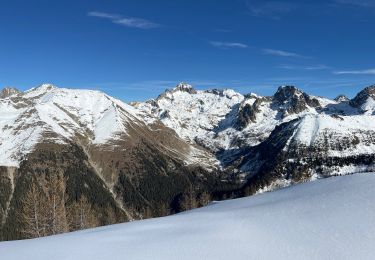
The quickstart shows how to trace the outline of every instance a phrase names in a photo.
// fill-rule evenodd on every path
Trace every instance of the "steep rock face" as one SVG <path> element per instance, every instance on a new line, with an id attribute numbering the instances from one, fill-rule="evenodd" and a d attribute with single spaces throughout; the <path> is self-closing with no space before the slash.
<path id="1" fill-rule="evenodd" d="M 320 104 L 318 99 L 310 96 L 303 92 L 293 86 L 284 86 L 279 88 L 273 97 L 273 102 L 274 102 L 280 105 L 280 109 L 284 110 L 282 115 L 285 116 L 292 114 L 297 114 L 302 112 L 308 109 L 309 107 L 314 108 L 319 108 Z"/>
<path id="2" fill-rule="evenodd" d="M 267 99 L 262 97 L 256 97 L 254 102 L 252 104 L 250 103 L 245 102 L 241 103 L 241 105 L 238 111 L 238 113 L 236 125 L 237 130 L 242 130 L 246 128 L 250 123 L 256 123 L 257 118 L 257 114 L 261 112 L 260 107 L 262 103 L 263 102 L 267 101 Z"/>
<path id="3" fill-rule="evenodd" d="M 21 93 L 18 89 L 14 88 L 6 87 L 7 88 L 3 88 L 0 92 L 0 99 L 2 99 Z"/>
<path id="4" fill-rule="evenodd" d="M 371 113 L 369 114 L 374 113 L 375 109 L 375 85 L 374 85 L 367 87 L 360 92 L 351 100 L 350 101 L 350 105 L 361 110 L 362 112 L 367 113 L 365 112 Z"/>

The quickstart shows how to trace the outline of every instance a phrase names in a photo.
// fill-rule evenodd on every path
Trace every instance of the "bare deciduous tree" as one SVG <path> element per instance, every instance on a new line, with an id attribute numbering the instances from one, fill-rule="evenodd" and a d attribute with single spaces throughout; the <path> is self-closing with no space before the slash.
<path id="1" fill-rule="evenodd" d="M 95 227 L 99 225 L 99 221 L 96 215 L 96 213 L 87 199 L 84 195 L 82 195 L 79 200 L 74 202 L 70 207 L 69 210 L 70 212 L 69 216 L 70 220 L 69 221 L 70 225 L 73 230 L 78 230 Z"/>
<path id="2" fill-rule="evenodd" d="M 211 200 L 211 197 L 209 193 L 208 192 L 204 192 L 200 195 L 199 200 L 200 207 L 201 206 L 205 206 L 209 204 Z"/>
<path id="3" fill-rule="evenodd" d="M 21 217 L 23 218 L 25 225 L 23 232 L 25 236 L 30 238 L 37 237 L 41 237 L 47 235 L 46 228 L 46 221 L 47 209 L 46 207 L 47 203 L 47 199 L 43 191 L 39 188 L 33 183 L 28 191 L 22 201 L 23 206 L 22 209 L 22 213 Z"/>
<path id="4" fill-rule="evenodd" d="M 192 186 L 189 187 L 189 188 L 183 195 L 180 202 L 180 206 L 182 210 L 188 210 L 193 209 L 198 207 L 196 197 L 194 190 Z"/>
<path id="5" fill-rule="evenodd" d="M 25 227 L 23 231 L 27 237 L 38 237 L 62 233 L 68 231 L 68 225 L 66 216 L 65 201 L 65 185 L 64 178 L 59 175 L 53 175 L 44 183 L 43 188 L 37 186 L 34 182 L 22 201 L 23 205 L 22 216 Z M 43 183 L 41 180 L 40 183 Z"/>
<path id="6" fill-rule="evenodd" d="M 50 180 L 47 187 L 48 201 L 48 208 L 49 210 L 47 218 L 48 226 L 48 232 L 51 234 L 56 234 L 63 233 L 68 231 L 68 227 L 66 215 L 65 202 L 65 183 L 63 177 L 58 175 L 53 175 Z"/>

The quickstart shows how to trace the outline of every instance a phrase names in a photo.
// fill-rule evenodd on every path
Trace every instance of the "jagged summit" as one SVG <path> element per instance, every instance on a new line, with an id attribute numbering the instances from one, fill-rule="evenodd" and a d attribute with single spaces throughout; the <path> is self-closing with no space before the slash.
<path id="1" fill-rule="evenodd" d="M 293 86 L 280 86 L 273 97 L 273 102 L 277 103 L 281 105 L 280 109 L 284 111 L 284 116 L 292 114 L 296 114 L 306 110 L 310 107 L 313 108 L 317 108 L 321 106 L 321 105 L 318 99 L 309 95 L 297 88 Z"/>
<path id="2" fill-rule="evenodd" d="M 301 96 L 304 92 L 294 86 L 290 86 L 286 85 L 288 86 L 280 86 L 276 92 L 273 97 L 275 101 L 279 101 L 281 103 L 285 102 L 295 97 L 297 97 Z"/>
<path id="3" fill-rule="evenodd" d="M 167 89 L 161 94 L 157 97 L 157 101 L 158 100 L 165 98 L 171 98 L 177 93 L 181 93 L 196 94 L 197 92 L 193 87 L 192 85 L 185 83 L 181 82 L 175 87 L 171 89 Z"/>
<path id="4" fill-rule="evenodd" d="M 346 95 L 340 94 L 342 95 L 338 95 L 334 100 L 337 102 L 345 102 L 349 101 L 349 99 Z"/>
<path id="5" fill-rule="evenodd" d="M 0 92 L 0 98 L 6 98 L 10 96 L 15 95 L 19 93 L 21 93 L 21 91 L 16 88 L 10 87 L 7 87 L 3 88 Z"/>
<path id="6" fill-rule="evenodd" d="M 173 92 L 179 91 L 186 92 L 190 94 L 196 94 L 197 92 L 193 87 L 192 85 L 182 82 L 178 84 L 172 91 Z"/>

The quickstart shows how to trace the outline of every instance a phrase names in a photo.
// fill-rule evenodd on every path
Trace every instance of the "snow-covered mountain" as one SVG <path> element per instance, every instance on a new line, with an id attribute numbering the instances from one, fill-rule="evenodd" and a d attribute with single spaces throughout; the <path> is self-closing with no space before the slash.
<path id="1" fill-rule="evenodd" d="M 86 136 L 92 143 L 100 144 L 116 138 L 116 135 L 126 133 L 126 125 L 127 121 L 134 121 L 138 120 L 133 108 L 100 92 L 84 90 L 70 90 L 57 88 L 51 85 L 45 84 L 24 93 L 16 92 L 7 96 L 0 101 L 1 129 L 0 164 L 6 166 L 18 166 L 23 157 L 30 152 L 38 142 L 48 140 L 58 143 L 65 143 L 72 140 L 78 135 Z"/>
<path id="2" fill-rule="evenodd" d="M 7 87 L 0 94 L 0 191 L 0 234 L 3 239 L 23 238 L 22 228 L 26 221 L 16 217 L 22 214 L 24 198 L 35 183 L 47 197 L 49 193 L 44 187 L 57 176 L 63 184 L 68 216 L 70 207 L 84 196 L 97 214 L 97 226 L 121 221 L 166 215 L 204 204 L 208 196 L 214 199 L 233 198 L 262 192 L 318 178 L 362 172 L 375 171 L 375 86 L 367 87 L 352 99 L 341 96 L 333 100 L 310 95 L 292 86 L 280 86 L 273 96 L 260 96 L 253 93 L 243 95 L 232 90 L 197 90 L 184 82 L 172 89 L 167 90 L 155 99 L 144 102 L 125 103 L 98 91 L 60 88 L 47 84 L 22 92 Z"/>
<path id="3" fill-rule="evenodd" d="M 78 90 L 59 88 L 49 84 L 45 84 L 22 93 L 14 90 L 4 89 L 4 98 L 0 98 L 0 165 L 7 166 L 18 166 L 23 157 L 32 151 L 37 143 L 48 141 L 62 144 L 76 140 L 80 137 L 86 139 L 87 143 L 95 145 L 103 145 L 116 142 L 129 135 L 128 129 L 136 127 L 149 128 L 138 110 L 127 104 L 98 91 L 86 90 Z M 186 157 L 186 162 L 192 162 Z"/>
<path id="4" fill-rule="evenodd" d="M 139 110 L 144 112 L 144 116 L 149 119 L 147 121 L 151 123 L 158 119 L 168 127 L 176 131 L 179 136 L 192 143 L 200 143 L 196 140 L 205 140 L 205 145 L 209 145 L 214 139 L 214 132 L 221 122 L 225 121 L 227 116 L 231 111 L 235 107 L 245 98 L 240 94 L 232 90 L 207 90 L 205 91 L 195 90 L 192 86 L 185 83 L 181 83 L 173 89 L 167 90 L 157 98 L 143 103 L 134 103 L 133 105 Z"/>
<path id="5" fill-rule="evenodd" d="M 375 239 L 375 173 L 337 177 L 321 180 L 251 197 L 214 203 L 206 207 L 171 216 L 116 225 L 37 239 L 0 243 L 0 255 L 3 260 L 26 260 L 30 259 L 49 260 L 78 259 L 82 260 L 121 259 L 133 259 L 146 260 L 151 259 L 176 260 L 206 259 L 210 260 L 235 259 L 373 259 L 375 252 L 374 243 Z"/>
<path id="6" fill-rule="evenodd" d="M 5 239 L 22 238 L 22 219 L 16 217 L 23 211 L 22 202 L 34 182 L 42 189 L 56 176 L 63 181 L 69 204 L 74 203 L 74 198 L 78 199 L 84 195 L 94 207 L 99 219 L 95 222 L 101 225 L 108 224 L 108 214 L 112 212 L 114 222 L 168 214 L 178 211 L 178 203 L 172 207 L 168 205 L 193 185 L 197 195 L 207 190 L 207 185 L 214 186 L 220 179 L 215 171 L 218 161 L 214 156 L 201 147 L 189 143 L 178 137 L 175 132 L 156 119 L 151 126 L 145 119 L 139 110 L 99 91 L 67 89 L 45 84 L 24 92 L 5 90 L 0 101 L 0 191 L 0 221 L 1 225 L 0 234 Z M 161 210 L 161 204 L 165 204 L 165 209 Z M 165 187 L 160 190 L 159 186 Z"/>
<path id="7" fill-rule="evenodd" d="M 262 189 L 266 186 L 272 186 L 274 181 L 287 185 L 291 183 L 290 168 L 304 168 L 294 180 L 299 181 L 326 175 L 326 171 L 332 174 L 345 174 L 361 171 L 372 171 L 374 167 L 375 141 L 375 119 L 374 115 L 375 86 L 367 87 L 351 100 L 341 96 L 334 100 L 310 95 L 292 86 L 281 86 L 273 96 L 263 97 L 252 93 L 244 96 L 231 90 L 213 91 L 199 91 L 186 84 L 181 84 L 172 90 L 168 90 L 156 99 L 135 105 L 135 107 L 156 118 L 160 119 L 165 125 L 174 129 L 180 137 L 209 149 L 221 162 L 221 166 L 229 172 L 229 176 L 233 176 L 243 182 L 255 176 L 262 179 L 263 184 L 256 187 Z M 271 172 L 278 178 L 263 179 Z M 283 178 L 273 171 L 282 171 Z"/>

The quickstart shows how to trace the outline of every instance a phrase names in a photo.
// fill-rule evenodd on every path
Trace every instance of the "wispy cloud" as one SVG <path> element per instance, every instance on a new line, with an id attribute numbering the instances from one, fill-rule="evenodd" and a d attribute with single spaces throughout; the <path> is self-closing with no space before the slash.
<path id="1" fill-rule="evenodd" d="M 351 5 L 363 7 L 375 7 L 375 1 L 373 0 L 334 0 L 334 2 L 340 4 Z"/>
<path id="2" fill-rule="evenodd" d="M 278 68 L 292 70 L 325 70 L 330 69 L 330 67 L 322 64 L 320 65 L 304 66 L 294 65 L 284 64 L 279 66 L 278 67 Z"/>
<path id="3" fill-rule="evenodd" d="M 270 55 L 286 57 L 303 58 L 309 58 L 311 57 L 307 57 L 293 52 L 284 51 L 282 50 L 270 49 L 263 49 L 263 52 L 266 54 Z"/>
<path id="4" fill-rule="evenodd" d="M 110 20 L 113 23 L 128 27 L 136 28 L 141 29 L 151 29 L 155 28 L 160 27 L 160 24 L 155 23 L 145 19 L 132 17 L 127 17 L 115 14 L 100 12 L 90 12 L 89 11 L 88 16 L 106 19 Z"/>
<path id="5" fill-rule="evenodd" d="M 227 49 L 230 48 L 248 48 L 248 45 L 243 43 L 235 42 L 225 42 L 213 41 L 208 42 L 213 46 L 219 48 Z"/>
<path id="6" fill-rule="evenodd" d="M 121 17 L 121 16 L 114 14 L 105 13 L 101 12 L 90 12 L 89 11 L 88 16 L 99 17 L 99 18 L 116 19 L 120 19 Z"/>
<path id="7" fill-rule="evenodd" d="M 337 75 L 344 75 L 348 74 L 355 75 L 375 75 L 375 68 L 371 68 L 373 69 L 357 70 L 349 70 L 337 71 L 332 72 Z"/>
<path id="8" fill-rule="evenodd" d="M 269 1 L 249 0 L 245 0 L 245 3 L 251 15 L 256 16 L 266 16 L 271 18 L 278 19 L 283 15 L 284 15 L 296 9 L 298 5 L 283 1 Z"/>

